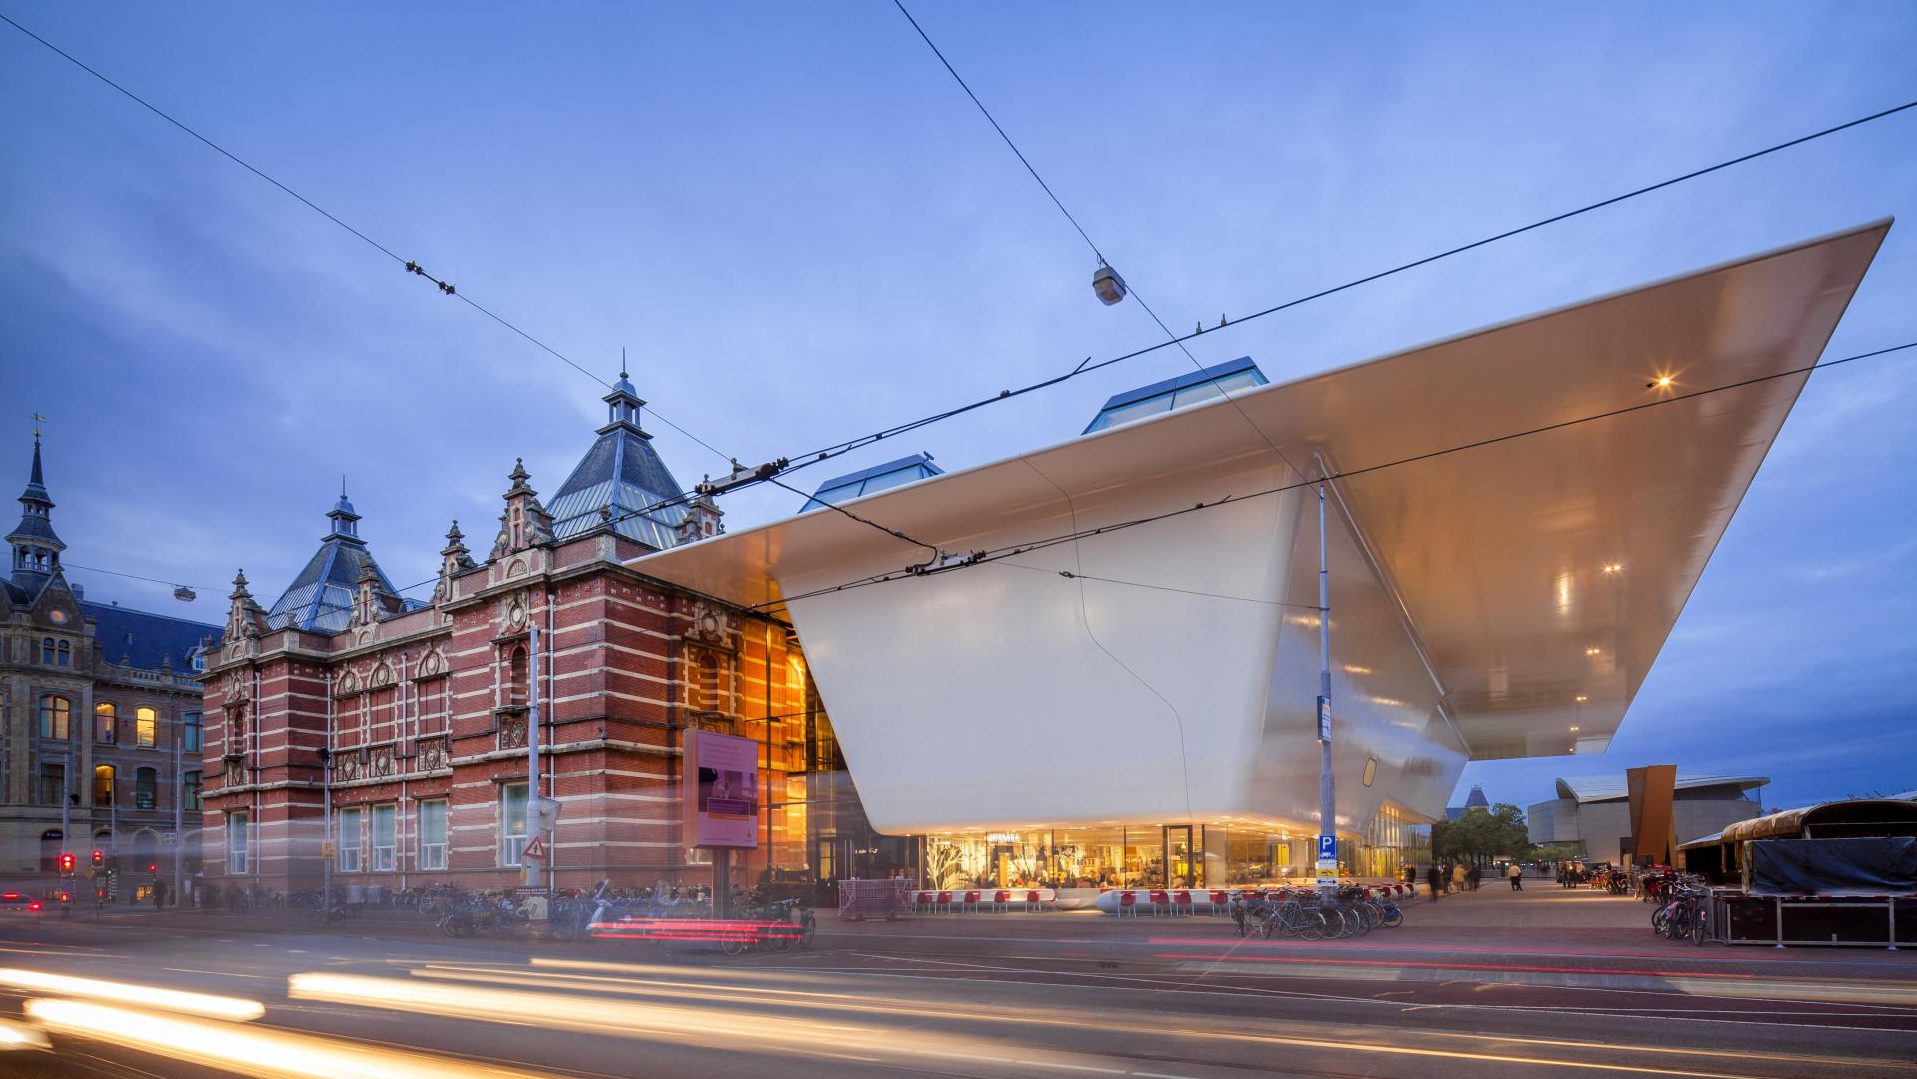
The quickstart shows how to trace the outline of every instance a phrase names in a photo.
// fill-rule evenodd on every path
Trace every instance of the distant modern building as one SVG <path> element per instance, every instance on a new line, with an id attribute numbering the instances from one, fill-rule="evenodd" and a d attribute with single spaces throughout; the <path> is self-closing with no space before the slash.
<path id="1" fill-rule="evenodd" d="M 1474 785 L 1463 805 L 1446 807 L 1446 818 L 1452 822 L 1461 819 L 1465 813 L 1474 808 L 1483 809 L 1489 812 L 1490 805 L 1480 785 Z"/>
<path id="2" fill-rule="evenodd" d="M 23 515 L 6 539 L 11 555 L 10 574 L 0 589 L 0 831 L 0 873 L 13 878 L 54 875 L 62 852 L 74 855 L 82 886 L 95 849 L 102 851 L 119 897 L 128 897 L 152 879 L 148 864 L 171 880 L 174 851 L 182 852 L 181 871 L 190 876 L 198 867 L 201 788 L 201 694 L 196 672 L 204 652 L 219 639 L 219 627 L 85 600 L 80 586 L 68 583 L 60 560 L 66 546 L 52 526 L 53 501 L 44 482 L 40 440 L 36 432 L 29 480 L 20 498 Z"/>
<path id="3" fill-rule="evenodd" d="M 1631 836 L 1629 793 L 1623 776 L 1556 780 L 1557 799 L 1532 804 L 1527 811 L 1527 828 L 1533 844 L 1574 844 L 1585 857 L 1601 861 L 1620 861 L 1621 844 Z M 1770 781 L 1765 777 L 1678 776 L 1673 799 L 1674 829 L 1679 843 L 1718 832 L 1730 824 L 1760 816 L 1763 812 L 1759 790 Z"/>

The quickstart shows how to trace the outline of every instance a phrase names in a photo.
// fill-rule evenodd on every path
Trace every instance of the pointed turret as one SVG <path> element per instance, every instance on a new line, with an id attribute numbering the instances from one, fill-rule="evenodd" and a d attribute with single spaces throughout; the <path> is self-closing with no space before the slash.
<path id="1" fill-rule="evenodd" d="M 608 422 L 596 430 L 597 440 L 553 496 L 551 504 L 554 534 L 563 541 L 609 524 L 617 535 L 655 549 L 664 549 L 681 542 L 680 527 L 688 512 L 681 489 L 640 424 L 643 404 L 624 370 L 604 399 L 608 406 Z"/>
<path id="2" fill-rule="evenodd" d="M 12 553 L 11 577 L 14 584 L 36 594 L 59 569 L 59 557 L 65 546 L 53 529 L 49 515 L 54 504 L 44 484 L 39 431 L 36 427 L 29 482 L 19 500 L 23 507 L 22 516 L 17 526 L 6 538 Z"/>
<path id="3" fill-rule="evenodd" d="M 375 606 L 376 615 L 395 611 L 401 606 L 393 586 L 378 565 L 357 528 L 360 518 L 342 487 L 340 498 L 326 515 L 330 527 L 314 555 L 273 606 L 266 620 L 271 629 L 293 628 L 333 634 L 345 628 L 354 615 L 361 577 L 370 569 L 378 602 Z"/>
<path id="4" fill-rule="evenodd" d="M 234 590 L 230 595 L 229 615 L 224 637 L 227 642 L 234 642 L 259 635 L 263 627 L 265 613 L 248 590 L 248 582 L 242 569 L 237 572 L 234 581 Z"/>

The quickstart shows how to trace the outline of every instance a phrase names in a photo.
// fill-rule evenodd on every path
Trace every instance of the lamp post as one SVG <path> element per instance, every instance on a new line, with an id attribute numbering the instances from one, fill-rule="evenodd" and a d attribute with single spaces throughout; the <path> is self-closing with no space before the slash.
<path id="1" fill-rule="evenodd" d="M 1319 545 L 1319 616 L 1321 664 L 1320 691 L 1317 701 L 1318 737 L 1321 747 L 1320 798 L 1321 821 L 1316 864 L 1319 892 L 1328 898 L 1336 893 L 1337 880 L 1335 775 L 1333 769 L 1331 712 L 1331 683 L 1329 625 L 1328 549 L 1326 529 L 1326 486 L 1322 478 L 1317 487 Z"/>
<path id="2" fill-rule="evenodd" d="M 317 750 L 322 770 L 323 814 L 322 875 L 322 911 L 330 911 L 332 907 L 330 891 L 331 871 L 334 855 L 331 822 L 330 793 L 330 780 L 332 753 L 329 747 L 324 745 Z"/>

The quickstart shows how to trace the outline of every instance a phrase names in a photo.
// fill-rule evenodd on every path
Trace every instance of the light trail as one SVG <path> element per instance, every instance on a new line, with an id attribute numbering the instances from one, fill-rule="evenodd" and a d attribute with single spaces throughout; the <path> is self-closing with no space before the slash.
<path id="1" fill-rule="evenodd" d="M 719 982 L 659 981 L 640 983 L 605 975 L 561 974 L 533 978 L 532 985 L 681 1001 L 694 998 L 736 1005 L 758 1004 L 818 1010 L 847 1011 L 885 1017 L 897 1014 L 899 997 L 877 1000 L 866 994 L 730 986 Z M 1437 1040 L 1480 1040 L 1544 1048 L 1608 1051 L 1624 1055 L 1646 1054 L 1796 1065 L 1856 1066 L 1862 1064 L 1917 1070 L 1906 1062 L 1772 1053 L 1754 1050 L 1723 1050 L 1455 1032 L 1422 1028 L 1398 1029 L 1393 1034 Z M 925 1005 L 942 1019 L 1015 1026 L 1103 1031 L 1120 1035 L 1137 1033 L 1136 1025 L 1103 1018 L 1097 1011 L 1057 1009 L 1054 1015 L 1019 1014 L 944 1001 Z M 515 968 L 470 967 L 436 964 L 413 972 L 417 976 L 499 984 L 526 984 L 527 973 Z M 1166 1026 L 1152 1028 L 1157 1037 L 1263 1043 L 1273 1036 L 1225 1029 Z M 1289 996 L 1345 1002 L 1388 1003 L 1395 1007 L 1462 1008 L 1477 1010 L 1551 1010 L 1498 1005 L 1413 1005 L 1332 994 L 1285 993 Z M 595 971 L 652 970 L 656 968 L 608 962 L 533 957 L 535 968 L 582 968 Z M 1364 1027 L 1353 1024 L 1354 1035 Z"/>
<path id="2" fill-rule="evenodd" d="M 138 984 L 82 978 L 14 968 L 0 968 L 0 987 L 49 993 L 65 996 L 100 999 L 119 1004 L 129 1004 L 220 1019 L 243 1021 L 255 1019 L 264 1014 L 264 1006 L 257 1001 L 158 988 Z"/>
<path id="3" fill-rule="evenodd" d="M 31 999 L 25 1005 L 26 1016 L 53 1032 L 108 1043 L 193 1064 L 235 1072 L 262 1079 L 559 1079 L 554 1073 L 531 1072 L 260 1027 L 156 1015 L 134 1010 L 78 1001 Z"/>
<path id="4" fill-rule="evenodd" d="M 10 1020 L 0 1019 L 0 1051 L 50 1049 L 50 1043 L 42 1031 L 32 1026 L 15 1022 Z"/>

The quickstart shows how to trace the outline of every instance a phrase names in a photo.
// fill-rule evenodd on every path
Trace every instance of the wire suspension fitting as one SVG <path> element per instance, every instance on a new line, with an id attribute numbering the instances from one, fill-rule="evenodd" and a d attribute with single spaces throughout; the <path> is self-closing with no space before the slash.
<path id="1" fill-rule="evenodd" d="M 408 272 L 425 278 L 437 286 L 440 291 L 449 296 L 456 296 L 456 287 L 451 283 L 437 278 L 430 274 L 416 261 L 409 260 L 404 263 L 404 269 Z"/>

